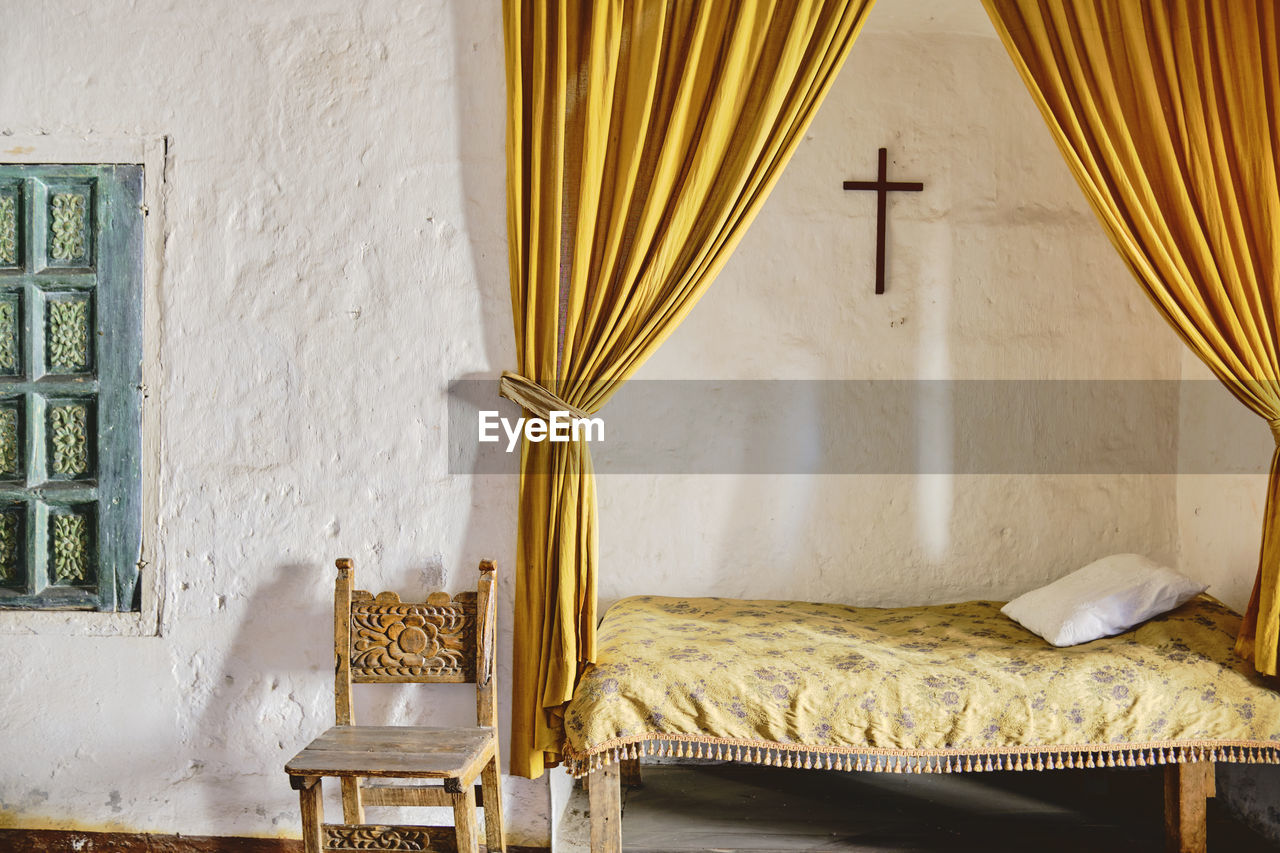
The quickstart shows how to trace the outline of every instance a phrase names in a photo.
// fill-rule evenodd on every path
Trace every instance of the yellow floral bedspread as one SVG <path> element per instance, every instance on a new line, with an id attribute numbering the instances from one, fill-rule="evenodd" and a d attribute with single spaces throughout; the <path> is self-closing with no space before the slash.
<path id="1" fill-rule="evenodd" d="M 924 770 L 982 769 L 982 756 L 1049 754 L 1049 766 L 1093 766 L 1119 755 L 1121 764 L 1207 759 L 1277 761 L 1280 748 L 1280 694 L 1231 651 L 1240 617 L 1207 595 L 1122 635 L 1059 650 L 1005 617 L 997 601 L 883 609 L 800 602 L 631 597 L 610 607 L 599 631 L 598 663 L 588 669 L 565 713 L 570 770 L 584 772 L 609 759 L 656 752 L 790 764 L 886 769 L 848 756 L 932 756 Z M 979 768 L 964 765 L 959 756 L 979 757 Z"/>

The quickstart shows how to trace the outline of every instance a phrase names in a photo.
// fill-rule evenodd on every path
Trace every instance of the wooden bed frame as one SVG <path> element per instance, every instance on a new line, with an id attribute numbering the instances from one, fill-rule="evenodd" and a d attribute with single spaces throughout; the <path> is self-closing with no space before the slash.
<path id="1" fill-rule="evenodd" d="M 1164 770 L 1165 826 L 1166 850 L 1170 853 L 1207 853 L 1207 799 L 1216 795 L 1215 763 L 1210 761 L 1166 765 Z M 590 808 L 591 846 L 592 853 L 622 853 L 621 815 L 621 789 L 623 784 L 638 785 L 640 781 L 640 763 L 638 759 L 625 759 L 620 762 L 610 763 L 590 772 L 585 781 L 588 787 Z"/>

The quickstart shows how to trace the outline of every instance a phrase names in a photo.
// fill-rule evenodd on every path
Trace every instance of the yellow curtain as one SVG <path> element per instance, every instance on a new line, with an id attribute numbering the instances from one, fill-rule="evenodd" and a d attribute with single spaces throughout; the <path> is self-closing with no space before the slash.
<path id="1" fill-rule="evenodd" d="M 1277 305 L 1280 297 L 1280 33 L 1276 0 L 984 0 L 989 14 L 1076 177 L 1114 243 L 1152 300 L 1188 345 L 1245 405 L 1268 421 L 1280 447 L 1280 349 Z M 1280 448 L 1272 459 L 1258 574 L 1236 649 L 1265 674 L 1276 674 L 1280 632 Z"/>
<path id="2" fill-rule="evenodd" d="M 519 375 L 504 379 L 504 389 L 523 403 L 540 396 L 529 382 L 553 393 L 552 407 L 595 413 L 678 325 L 714 278 L 758 211 L 799 142 L 864 21 L 873 0 L 504 0 L 504 21 L 508 94 L 508 231 L 512 297 Z M 523 443 L 519 499 L 511 767 L 515 773 L 533 778 L 558 760 L 563 739 L 561 714 L 583 667 L 595 654 L 597 547 L 595 484 L 590 454 L 584 443 Z"/>

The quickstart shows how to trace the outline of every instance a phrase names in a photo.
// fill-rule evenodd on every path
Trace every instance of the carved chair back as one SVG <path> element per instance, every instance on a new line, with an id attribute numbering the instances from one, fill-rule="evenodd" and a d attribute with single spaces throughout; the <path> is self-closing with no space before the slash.
<path id="1" fill-rule="evenodd" d="M 354 725 L 352 685 L 362 683 L 448 683 L 471 682 L 477 684 L 477 725 L 495 727 L 497 714 L 494 678 L 496 598 L 494 594 L 495 569 L 492 561 L 481 561 L 478 588 L 452 597 L 446 592 L 432 592 L 423 602 L 402 602 L 395 592 L 372 593 L 354 589 L 354 568 L 351 559 L 338 560 L 338 575 L 335 586 L 336 724 Z"/>

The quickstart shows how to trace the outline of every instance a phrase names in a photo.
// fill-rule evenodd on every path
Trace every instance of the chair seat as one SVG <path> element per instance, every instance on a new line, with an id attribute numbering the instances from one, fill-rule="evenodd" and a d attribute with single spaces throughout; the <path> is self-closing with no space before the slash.
<path id="1" fill-rule="evenodd" d="M 398 726 L 335 726 L 323 733 L 286 764 L 286 772 L 293 776 L 342 776 L 417 778 L 455 778 L 470 783 L 492 756 L 496 747 L 495 729 L 487 727 L 455 728 Z"/>

